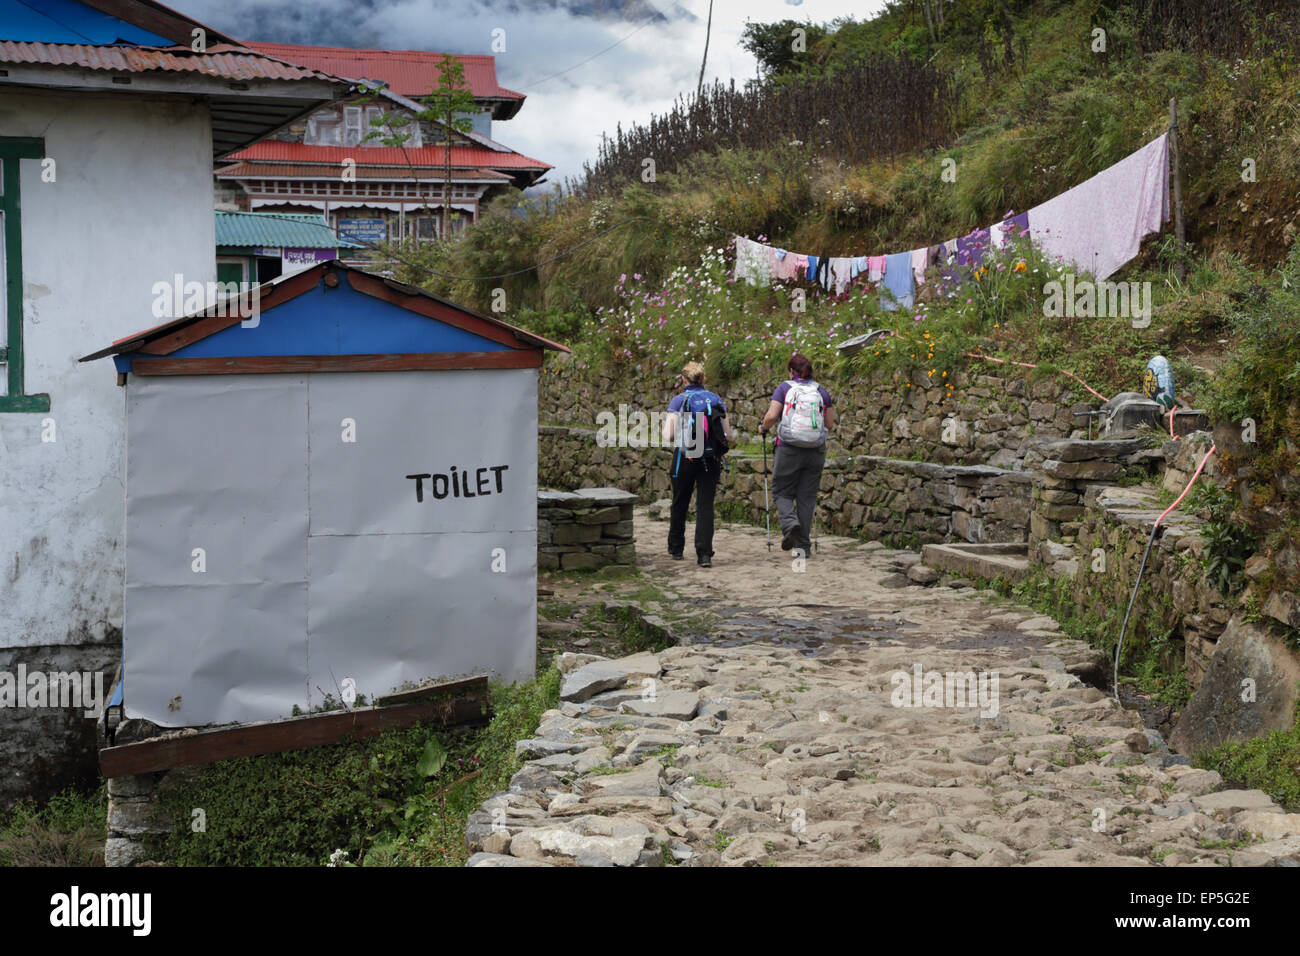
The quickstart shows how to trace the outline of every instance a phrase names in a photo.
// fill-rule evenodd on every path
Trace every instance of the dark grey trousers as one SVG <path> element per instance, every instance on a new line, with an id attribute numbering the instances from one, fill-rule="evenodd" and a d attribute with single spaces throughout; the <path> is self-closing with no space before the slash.
<path id="1" fill-rule="evenodd" d="M 792 528 L 798 527 L 799 531 L 795 546 L 802 549 L 805 555 L 810 554 L 811 541 L 810 534 L 822 472 L 825 464 L 826 448 L 805 448 L 782 444 L 776 447 L 773 470 L 772 487 L 783 537 Z"/>

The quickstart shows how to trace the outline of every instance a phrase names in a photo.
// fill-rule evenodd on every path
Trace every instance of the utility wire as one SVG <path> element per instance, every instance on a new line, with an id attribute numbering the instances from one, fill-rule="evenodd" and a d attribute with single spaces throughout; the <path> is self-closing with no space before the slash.
<path id="1" fill-rule="evenodd" d="M 584 65 L 620 45 L 653 22 L 653 20 L 648 20 L 635 29 L 610 45 L 578 63 L 564 70 L 528 84 L 524 84 L 525 88 L 531 88 L 563 75 Z"/>

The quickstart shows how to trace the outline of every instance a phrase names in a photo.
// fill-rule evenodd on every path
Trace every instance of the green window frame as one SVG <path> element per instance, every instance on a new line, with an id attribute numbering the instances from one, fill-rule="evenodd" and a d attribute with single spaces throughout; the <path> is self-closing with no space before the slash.
<path id="1" fill-rule="evenodd" d="M 7 393 L 0 396 L 0 412 L 48 412 L 52 404 L 48 394 L 25 394 L 23 335 L 24 327 L 22 254 L 20 206 L 20 161 L 24 159 L 42 159 L 45 155 L 44 140 L 37 138 L 0 137 L 0 219 L 4 220 L 2 241 L 6 300 L 7 338 L 5 346 L 0 347 L 0 362 L 4 365 L 7 381 Z"/>

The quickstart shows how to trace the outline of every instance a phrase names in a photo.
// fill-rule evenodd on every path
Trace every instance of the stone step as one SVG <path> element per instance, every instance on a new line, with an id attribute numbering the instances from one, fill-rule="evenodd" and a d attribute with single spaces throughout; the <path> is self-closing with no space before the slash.
<path id="1" fill-rule="evenodd" d="M 988 580 L 1001 575 L 1011 580 L 1019 580 L 1028 574 L 1028 545 L 1023 543 L 951 543 L 925 545 L 922 550 L 922 561 L 931 567 L 966 575 L 974 575 Z"/>

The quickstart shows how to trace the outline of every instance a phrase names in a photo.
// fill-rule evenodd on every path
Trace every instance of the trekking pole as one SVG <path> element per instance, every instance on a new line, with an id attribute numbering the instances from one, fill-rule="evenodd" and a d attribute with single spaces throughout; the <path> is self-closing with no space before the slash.
<path id="1" fill-rule="evenodd" d="M 765 519 L 767 538 L 767 548 L 770 553 L 772 547 L 770 527 L 770 509 L 768 485 L 767 448 L 766 431 L 762 432 L 763 446 L 763 467 L 765 502 Z"/>

